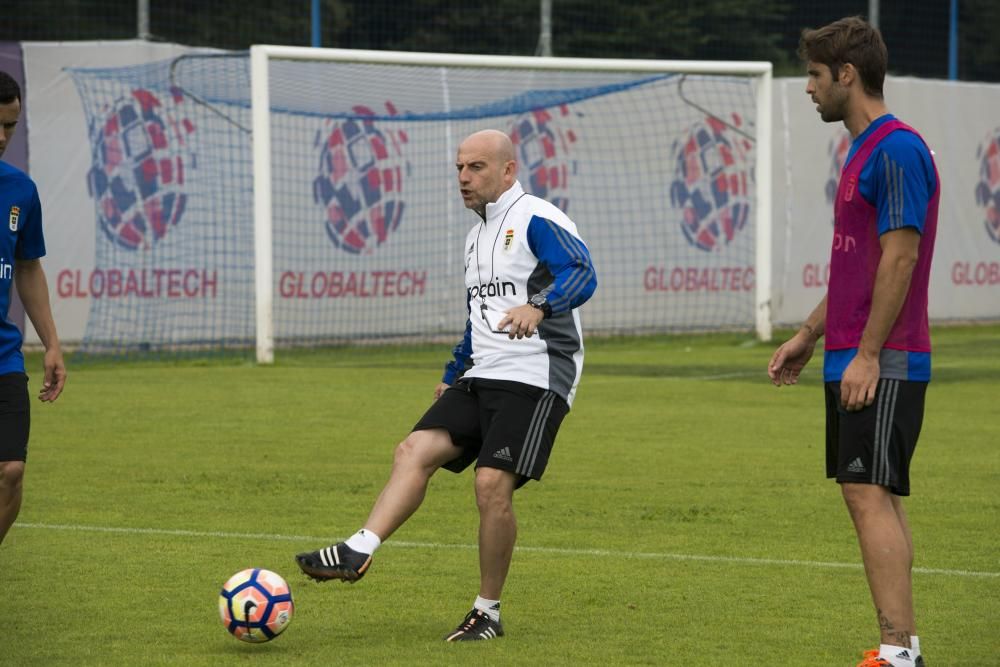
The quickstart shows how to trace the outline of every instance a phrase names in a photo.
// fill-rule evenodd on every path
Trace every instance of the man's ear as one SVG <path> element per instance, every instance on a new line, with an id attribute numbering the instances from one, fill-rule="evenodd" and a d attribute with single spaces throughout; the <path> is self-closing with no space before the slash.
<path id="1" fill-rule="evenodd" d="M 848 88 L 858 76 L 858 73 L 855 67 L 852 63 L 843 63 L 838 70 L 838 80 L 840 84 Z"/>

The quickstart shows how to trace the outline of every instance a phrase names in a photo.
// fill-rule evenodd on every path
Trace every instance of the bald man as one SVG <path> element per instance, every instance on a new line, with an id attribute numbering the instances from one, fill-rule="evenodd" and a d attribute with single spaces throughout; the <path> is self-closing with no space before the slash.
<path id="1" fill-rule="evenodd" d="M 525 192 L 518 181 L 514 147 L 508 135 L 496 130 L 484 130 L 471 135 L 460 144 L 455 164 L 460 192 L 465 206 L 479 215 L 463 246 L 468 317 L 463 338 L 455 347 L 441 382 L 434 389 L 434 402 L 396 449 L 390 478 L 374 504 L 363 528 L 345 541 L 295 557 L 302 571 L 316 580 L 358 581 L 368 571 L 374 551 L 419 508 L 432 475 L 442 467 L 457 474 L 475 462 L 475 491 L 480 518 L 479 537 L 480 584 L 472 609 L 445 641 L 481 640 L 504 636 L 500 618 L 500 599 L 512 556 L 517 530 L 512 493 L 529 481 L 542 478 L 558 430 L 573 401 L 583 366 L 582 332 L 577 310 L 596 290 L 596 275 L 587 246 L 580 237 L 575 224 L 557 207 Z M 445 536 L 444 542 L 461 543 L 461 536 Z"/>

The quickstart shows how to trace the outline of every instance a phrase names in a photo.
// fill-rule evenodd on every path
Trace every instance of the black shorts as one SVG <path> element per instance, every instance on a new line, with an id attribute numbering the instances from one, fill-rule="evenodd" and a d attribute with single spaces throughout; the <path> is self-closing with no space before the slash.
<path id="1" fill-rule="evenodd" d="M 26 457 L 30 423 L 30 404 L 27 385 L 28 379 L 25 373 L 0 374 L 0 461 L 25 461 Z"/>
<path id="2" fill-rule="evenodd" d="M 827 423 L 826 452 L 827 477 L 840 482 L 863 483 L 885 486 L 895 495 L 906 496 L 910 495 L 909 466 L 921 431 L 927 383 L 882 378 L 878 381 L 874 404 L 856 412 L 848 412 L 840 403 L 840 382 L 828 382 L 825 386 Z"/>
<path id="3" fill-rule="evenodd" d="M 462 453 L 443 467 L 453 472 L 460 472 L 476 460 L 476 467 L 488 467 L 511 471 L 520 477 L 515 487 L 520 487 L 530 479 L 539 480 L 545 469 L 560 425 L 569 409 L 565 401 L 554 392 L 518 382 L 464 377 L 447 389 L 414 426 L 414 431 L 436 428 L 447 429 L 455 446 L 461 447 Z"/>

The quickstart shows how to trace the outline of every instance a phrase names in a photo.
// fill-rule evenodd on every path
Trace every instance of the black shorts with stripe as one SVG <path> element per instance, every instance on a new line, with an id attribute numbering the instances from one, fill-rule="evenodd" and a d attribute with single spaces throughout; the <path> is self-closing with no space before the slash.
<path id="1" fill-rule="evenodd" d="M 30 406 L 27 374 L 17 372 L 0 375 L 0 461 L 25 461 L 30 427 Z"/>
<path id="2" fill-rule="evenodd" d="M 443 467 L 453 472 L 460 472 L 476 461 L 476 467 L 497 468 L 515 473 L 519 478 L 516 486 L 520 487 L 530 479 L 539 480 L 545 469 L 559 428 L 569 409 L 564 399 L 554 392 L 519 382 L 477 378 L 463 378 L 447 389 L 414 426 L 413 431 L 442 427 L 448 431 L 454 444 L 462 449 L 461 454 Z"/>
<path id="3" fill-rule="evenodd" d="M 826 433 L 826 466 L 828 478 L 835 478 L 837 482 L 865 483 L 885 486 L 895 495 L 906 496 L 910 494 L 909 467 L 921 431 L 927 382 L 918 382 L 881 378 L 878 383 L 873 404 L 859 411 L 849 413 L 841 404 L 840 382 L 827 382 L 825 388 L 827 424 Z"/>

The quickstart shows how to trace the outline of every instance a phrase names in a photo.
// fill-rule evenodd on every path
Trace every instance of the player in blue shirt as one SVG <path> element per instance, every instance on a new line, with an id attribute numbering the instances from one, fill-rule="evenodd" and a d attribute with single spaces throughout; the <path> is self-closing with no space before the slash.
<path id="1" fill-rule="evenodd" d="M 806 91 L 824 122 L 842 122 L 855 140 L 842 170 L 834 207 L 834 230 L 827 292 L 797 333 L 776 350 L 767 369 L 775 386 L 796 384 L 819 339 L 825 336 L 826 474 L 837 482 L 855 528 L 879 628 L 880 647 L 866 651 L 859 667 L 920 667 L 924 664 L 914 617 L 912 575 L 914 548 L 910 524 L 902 499 L 910 494 L 909 470 L 923 421 L 931 348 L 928 319 L 928 290 L 940 199 L 939 180 L 932 154 L 916 131 L 890 115 L 882 92 L 889 54 L 878 30 L 859 17 L 847 17 L 816 30 L 803 30 L 799 52 L 807 65 Z"/>
<path id="2" fill-rule="evenodd" d="M 0 544 L 15 520 L 20 508 L 30 422 L 29 399 L 20 331 L 8 318 L 12 286 L 15 281 L 21 301 L 45 349 L 43 382 L 38 396 L 41 401 L 54 401 L 63 389 L 66 373 L 57 333 L 50 307 L 47 280 L 39 259 L 45 254 L 40 201 L 35 184 L 24 172 L 0 161 L 0 249 Z M 5 72 L 0 71 L 0 157 L 4 152 L 17 124 L 21 109 L 21 93 L 17 82 Z"/>

